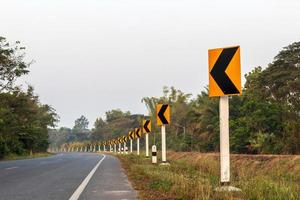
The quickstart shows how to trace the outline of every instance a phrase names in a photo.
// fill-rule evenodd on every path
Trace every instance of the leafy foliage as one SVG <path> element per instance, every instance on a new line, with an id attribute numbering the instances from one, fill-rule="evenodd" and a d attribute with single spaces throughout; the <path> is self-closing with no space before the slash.
<path id="1" fill-rule="evenodd" d="M 24 59 L 25 53 L 22 51 L 26 48 L 19 46 L 20 42 L 18 41 L 14 44 L 12 45 L 8 42 L 7 42 L 5 38 L 0 36 L 0 92 L 6 91 L 10 91 L 14 89 L 14 84 L 17 78 L 29 72 L 28 68 L 30 64 L 25 62 Z"/>
<path id="2" fill-rule="evenodd" d="M 267 153 L 300 153 L 300 81 L 300 42 L 296 42 L 284 48 L 264 70 L 262 67 L 256 67 L 252 71 L 245 75 L 246 81 L 243 91 L 243 95 L 230 97 L 230 139 L 231 151 L 237 153 L 252 153 L 256 154 Z M 127 134 L 130 129 L 141 126 L 141 122 L 142 118 L 151 118 L 155 125 L 156 117 L 156 104 L 163 103 L 171 105 L 171 123 L 167 128 L 167 142 L 168 148 L 177 151 L 190 151 L 211 152 L 218 151 L 219 147 L 219 98 L 213 98 L 209 97 L 207 88 L 194 98 L 190 94 L 186 94 L 180 90 L 173 88 L 164 87 L 162 97 L 145 97 L 141 100 L 146 106 L 149 112 L 149 116 L 135 115 L 117 109 L 106 112 L 106 119 L 98 118 L 94 124 L 91 137 L 92 141 L 106 140 Z M 153 125 L 150 142 L 160 146 L 159 128 Z M 143 139 L 141 143 L 143 146 Z"/>
<path id="3" fill-rule="evenodd" d="M 0 93 L 0 157 L 13 153 L 14 154 L 21 154 L 35 152 L 41 152 L 45 151 L 48 147 L 48 132 L 47 128 L 55 125 L 55 123 L 58 119 L 52 107 L 48 105 L 44 105 L 39 102 L 38 97 L 33 95 L 31 87 L 26 93 L 17 90 L 11 93 Z"/>
<path id="4" fill-rule="evenodd" d="M 25 93 L 14 85 L 17 78 L 28 73 L 29 64 L 24 61 L 25 52 L 23 52 L 24 48 L 19 46 L 20 42 L 16 42 L 14 45 L 10 45 L 5 38 L 0 37 L 0 158 L 1 158 L 10 154 L 26 154 L 34 152 L 45 152 L 48 147 L 48 127 L 53 127 L 58 120 L 58 117 L 53 108 L 46 104 L 41 104 L 38 97 L 34 93 L 33 89 L 30 85 Z"/>

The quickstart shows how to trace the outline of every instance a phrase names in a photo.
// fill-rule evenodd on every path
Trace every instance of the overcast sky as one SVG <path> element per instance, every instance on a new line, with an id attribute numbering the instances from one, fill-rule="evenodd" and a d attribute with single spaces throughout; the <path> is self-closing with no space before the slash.
<path id="1" fill-rule="evenodd" d="M 0 35 L 5 37 L 10 41 L 20 40 L 26 48 L 27 60 L 35 60 L 30 73 L 24 81 L 34 86 L 42 102 L 52 105 L 62 119 L 58 125 L 72 127 L 75 119 L 83 114 L 90 120 L 90 127 L 98 116 L 104 116 L 105 111 L 116 108 L 136 113 L 148 113 L 145 107 L 141 102 L 142 97 L 162 95 L 162 86 L 174 86 L 183 91 L 197 95 L 208 82 L 208 63 L 207 50 L 211 48 L 241 45 L 242 73 L 245 74 L 258 65 L 266 66 L 281 49 L 291 43 L 300 40 L 300 0 L 250 0 L 246 1 L 236 0 L 88 0 L 0 0 Z"/>

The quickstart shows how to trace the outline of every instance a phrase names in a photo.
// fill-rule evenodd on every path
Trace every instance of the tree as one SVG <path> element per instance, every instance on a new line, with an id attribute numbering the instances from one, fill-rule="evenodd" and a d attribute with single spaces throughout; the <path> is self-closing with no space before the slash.
<path id="1" fill-rule="evenodd" d="M 277 104 L 281 108 L 283 115 L 282 113 L 283 129 L 284 127 L 283 133 L 284 151 L 289 152 L 296 153 L 300 153 L 300 143 L 299 145 L 300 137 L 300 42 L 296 42 L 283 48 L 275 58 L 273 62 L 262 72 L 262 85 L 264 86 L 264 90 L 267 99 Z"/>
<path id="2" fill-rule="evenodd" d="M 33 94 L 33 88 L 31 86 L 26 93 L 19 90 L 15 90 L 11 93 L 0 93 L 0 158 L 8 154 L 13 153 L 20 154 L 32 152 L 46 151 L 48 147 L 48 127 L 54 127 L 58 119 L 54 109 L 48 105 L 44 105 L 39 102 L 38 96 Z"/>
<path id="3" fill-rule="evenodd" d="M 75 120 L 75 124 L 73 128 L 73 130 L 78 132 L 79 131 L 84 131 L 88 129 L 88 125 L 89 123 L 88 119 L 84 116 L 82 115 L 81 117 Z"/>
<path id="4" fill-rule="evenodd" d="M 262 76 L 261 83 L 264 87 L 265 92 L 268 99 L 277 101 L 282 104 L 286 106 L 287 111 L 295 112 L 299 113 L 300 111 L 300 58 L 300 42 L 296 42 L 283 48 L 275 58 L 273 62 L 262 72 Z"/>
<path id="5" fill-rule="evenodd" d="M 18 41 L 14 44 L 12 45 L 8 42 L 7 42 L 5 38 L 0 36 L 0 92 L 6 91 L 10 91 L 14 88 L 14 84 L 17 78 L 28 73 L 29 72 L 28 68 L 30 65 L 30 63 L 26 63 L 24 60 L 25 53 L 22 51 L 26 48 L 19 46 L 20 42 Z"/>
<path id="6" fill-rule="evenodd" d="M 208 91 L 207 89 L 199 94 L 196 99 L 192 101 L 192 111 L 190 115 L 192 119 L 191 119 L 194 126 L 194 134 L 196 138 L 199 151 L 214 151 L 218 150 L 219 146 L 219 109 L 218 98 L 210 98 L 208 95 Z"/>
<path id="7" fill-rule="evenodd" d="M 130 114 L 130 112 L 129 111 L 125 112 L 123 112 L 119 109 L 113 109 L 115 110 L 107 111 L 106 114 L 106 121 L 109 122 L 114 121 L 114 120 L 129 116 Z"/>

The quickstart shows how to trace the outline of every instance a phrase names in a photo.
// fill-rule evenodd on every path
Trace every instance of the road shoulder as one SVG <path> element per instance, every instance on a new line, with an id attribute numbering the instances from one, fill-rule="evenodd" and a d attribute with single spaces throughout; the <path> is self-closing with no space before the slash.
<path id="1" fill-rule="evenodd" d="M 118 158 L 112 155 L 106 154 L 106 157 L 95 173 L 87 186 L 81 195 L 79 199 L 84 200 L 90 200 L 107 199 L 114 200 L 125 199 L 132 200 L 137 199 L 137 192 L 133 188 L 127 177 L 123 168 Z"/>

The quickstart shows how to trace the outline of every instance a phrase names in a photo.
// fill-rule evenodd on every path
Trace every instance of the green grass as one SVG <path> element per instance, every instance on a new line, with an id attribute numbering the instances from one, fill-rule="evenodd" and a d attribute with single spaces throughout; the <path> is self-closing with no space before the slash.
<path id="1" fill-rule="evenodd" d="M 48 157 L 53 155 L 53 154 L 45 152 L 46 153 L 35 153 L 31 155 L 21 155 L 11 154 L 7 156 L 6 156 L 2 159 L 1 160 L 1 161 L 8 160 L 14 160 L 29 159 L 44 157 Z"/>
<path id="2" fill-rule="evenodd" d="M 235 157 L 232 158 L 231 167 L 232 172 L 231 179 L 231 185 L 241 188 L 242 192 L 238 193 L 220 192 L 216 192 L 215 188 L 219 186 L 219 161 L 217 156 L 204 156 L 196 161 L 193 155 L 188 155 L 184 158 L 177 158 L 175 153 L 169 157 L 170 166 L 153 165 L 149 159 L 134 155 L 120 155 L 119 157 L 135 188 L 139 191 L 140 199 L 180 199 L 184 200 L 201 199 L 214 199 L 219 200 L 223 199 L 278 200 L 300 200 L 300 174 L 298 174 L 300 166 L 297 159 L 288 158 L 278 159 L 266 159 Z"/>

